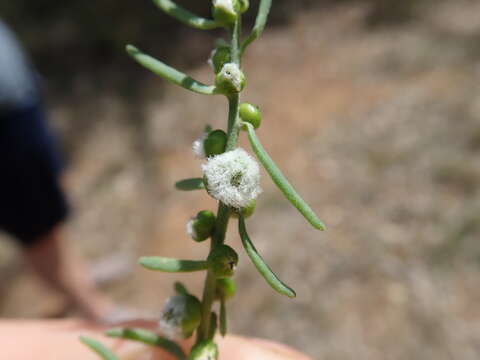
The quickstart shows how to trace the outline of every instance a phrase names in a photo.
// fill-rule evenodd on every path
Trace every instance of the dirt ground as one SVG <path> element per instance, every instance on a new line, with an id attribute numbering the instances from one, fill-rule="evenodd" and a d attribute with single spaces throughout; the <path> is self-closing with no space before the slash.
<path id="1" fill-rule="evenodd" d="M 279 340 L 297 347 L 317 359 L 413 360 L 428 359 L 478 359 L 480 352 L 480 71 L 480 2 L 455 0 L 430 8 L 408 25 L 370 30 L 363 25 L 361 5 L 346 5 L 324 12 L 320 10 L 299 16 L 289 27 L 273 29 L 249 49 L 244 66 L 249 82 L 243 99 L 260 104 L 265 120 L 258 134 L 268 151 L 329 228 L 324 234 L 312 229 L 264 175 L 257 211 L 247 223 L 251 237 L 264 257 L 282 279 L 296 289 L 298 297 L 292 301 L 273 292 L 258 275 L 241 248 L 235 229 L 230 229 L 228 241 L 241 255 L 237 276 L 239 293 L 229 306 L 231 331 Z M 96 270 L 111 254 L 125 259 L 124 276 L 104 288 L 118 303 L 158 313 L 175 279 L 180 279 L 199 295 L 204 275 L 168 275 L 147 272 L 134 263 L 139 254 L 195 258 L 206 256 L 207 244 L 194 244 L 185 233 L 185 222 L 199 210 L 216 206 L 204 193 L 179 193 L 172 188 L 175 180 L 200 175 L 200 160 L 194 159 L 189 148 L 207 122 L 217 127 L 225 126 L 226 102 L 218 97 L 201 97 L 170 86 L 163 88 L 153 76 L 142 94 L 145 103 L 129 103 L 112 93 L 92 100 L 88 95 L 54 106 L 51 113 L 55 125 L 66 140 L 85 123 L 85 136 L 69 144 L 71 156 L 67 181 L 75 211 L 68 227 L 68 235 Z M 0 308 L 2 316 L 45 316 L 60 306 L 61 298 L 48 292 L 22 265 L 17 247 L 3 240 L 0 255 L 2 282 L 9 286 Z M 210 69 L 205 65 L 190 71 L 196 78 L 211 82 Z"/>

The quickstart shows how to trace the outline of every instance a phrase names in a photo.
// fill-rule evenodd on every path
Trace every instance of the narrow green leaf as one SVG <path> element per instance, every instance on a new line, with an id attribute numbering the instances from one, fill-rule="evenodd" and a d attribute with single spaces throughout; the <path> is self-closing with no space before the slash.
<path id="1" fill-rule="evenodd" d="M 268 15 L 270 11 L 272 0 L 261 0 L 260 3 L 255 23 L 254 27 L 252 31 L 248 37 L 244 40 L 241 46 L 241 53 L 243 53 L 248 45 L 260 36 L 264 29 L 267 21 Z"/>
<path id="2" fill-rule="evenodd" d="M 187 179 L 181 180 L 175 183 L 176 190 L 177 189 L 183 191 L 188 191 L 205 189 L 205 186 L 202 178 L 189 178 L 191 179 Z"/>
<path id="3" fill-rule="evenodd" d="M 253 126 L 249 123 L 244 122 L 243 124 L 247 127 L 249 141 L 255 154 L 266 170 L 274 182 L 284 195 L 298 210 L 314 228 L 321 230 L 325 230 L 325 225 L 321 222 L 308 204 L 304 201 L 285 177 L 270 157 L 261 144 L 255 133 Z"/>
<path id="4" fill-rule="evenodd" d="M 244 217 L 240 213 L 239 218 L 239 232 L 241 239 L 243 245 L 248 255 L 255 266 L 259 272 L 264 278 L 271 287 L 278 292 L 291 298 L 294 298 L 296 295 L 295 291 L 288 286 L 279 279 L 273 272 L 258 253 L 256 249 L 250 239 L 248 235 L 246 230 Z"/>
<path id="5" fill-rule="evenodd" d="M 134 328 L 114 328 L 106 331 L 106 335 L 111 337 L 120 338 L 141 342 L 150 345 L 159 347 L 167 351 L 175 356 L 180 360 L 186 360 L 186 356 L 180 346 L 174 342 L 170 340 L 160 336 L 153 332 L 144 329 Z"/>
<path id="6" fill-rule="evenodd" d="M 213 340 L 214 337 L 216 333 L 218 325 L 217 315 L 215 312 L 211 312 L 211 316 L 210 320 L 209 331 L 208 339 Z"/>
<path id="7" fill-rule="evenodd" d="M 99 355 L 103 360 L 119 360 L 119 358 L 110 350 L 103 345 L 103 344 L 96 340 L 89 338 L 90 337 L 81 336 L 80 341 L 86 345 Z"/>
<path id="8" fill-rule="evenodd" d="M 221 26 L 216 21 L 197 16 L 191 12 L 180 6 L 174 2 L 169 0 L 153 0 L 154 3 L 167 14 L 177 19 L 187 25 L 198 29 L 207 30 L 217 28 Z"/>
<path id="9" fill-rule="evenodd" d="M 182 260 L 170 258 L 152 256 L 150 257 L 142 257 L 139 259 L 139 263 L 146 268 L 151 270 L 167 272 L 191 272 L 204 270 L 208 270 L 208 262 L 199 260 Z"/>
<path id="10" fill-rule="evenodd" d="M 127 45 L 126 49 L 129 55 L 144 67 L 174 84 L 178 85 L 188 90 L 198 93 L 208 95 L 216 94 L 216 90 L 215 86 L 206 85 L 198 81 L 154 58 L 148 55 L 143 53 L 138 49 L 131 45 Z"/>
<path id="11" fill-rule="evenodd" d="M 227 324 L 226 305 L 226 301 L 224 297 L 223 296 L 220 300 L 220 316 L 219 314 L 220 320 L 220 332 L 223 337 L 226 335 L 227 331 Z"/>

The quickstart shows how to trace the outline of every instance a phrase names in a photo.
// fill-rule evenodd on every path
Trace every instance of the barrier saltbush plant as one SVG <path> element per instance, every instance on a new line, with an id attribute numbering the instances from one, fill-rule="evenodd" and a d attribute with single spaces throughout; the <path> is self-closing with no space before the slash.
<path id="1" fill-rule="evenodd" d="M 214 71 L 214 85 L 206 85 L 129 45 L 126 50 L 132 58 L 149 70 L 174 84 L 198 94 L 224 96 L 228 102 L 228 115 L 226 131 L 206 126 L 204 133 L 192 144 L 193 151 L 196 156 L 204 159 L 201 169 L 203 176 L 179 181 L 174 185 L 181 191 L 205 191 L 219 202 L 216 214 L 209 210 L 201 210 L 186 224 L 187 232 L 196 243 L 210 239 L 210 251 L 208 257 L 202 260 L 182 260 L 155 256 L 139 258 L 139 263 L 147 269 L 166 272 L 183 272 L 204 271 L 206 275 L 203 293 L 201 300 L 192 294 L 180 283 L 175 283 L 175 294 L 168 299 L 163 309 L 159 323 L 162 335 L 144 329 L 130 328 L 115 328 L 106 333 L 110 336 L 134 340 L 161 347 L 180 360 L 213 360 L 218 358 L 218 350 L 213 338 L 218 331 L 223 337 L 227 332 L 227 300 L 236 293 L 236 285 L 232 279 L 239 257 L 234 249 L 225 244 L 226 230 L 231 218 L 238 219 L 238 231 L 245 251 L 264 280 L 276 291 L 291 298 L 296 296 L 294 290 L 280 280 L 263 260 L 248 235 L 245 219 L 254 213 L 257 198 L 260 193 L 260 168 L 255 158 L 236 145 L 241 133 L 245 133 L 255 156 L 284 195 L 298 210 L 315 229 L 324 230 L 324 225 L 287 180 L 260 143 L 255 130 L 261 126 L 262 116 L 258 106 L 240 102 L 240 95 L 247 82 L 246 77 L 241 69 L 241 60 L 248 46 L 261 35 L 266 23 L 272 0 L 260 0 L 255 24 L 249 35 L 242 40 L 241 23 L 242 14 L 249 9 L 249 0 L 212 0 L 212 19 L 201 18 L 169 0 L 154 0 L 155 4 L 163 11 L 187 25 L 203 30 L 225 28 L 230 40 L 219 40 L 208 61 Z M 84 342 L 99 354 L 103 359 L 113 360 L 117 357 L 99 342 L 89 338 L 81 338 Z M 196 339 L 190 353 L 186 354 L 176 341 L 195 335 Z"/>

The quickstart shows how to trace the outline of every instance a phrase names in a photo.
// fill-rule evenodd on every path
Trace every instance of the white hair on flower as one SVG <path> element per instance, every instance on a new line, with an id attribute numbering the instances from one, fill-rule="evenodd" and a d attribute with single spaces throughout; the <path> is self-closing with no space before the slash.
<path id="1" fill-rule="evenodd" d="M 227 79 L 233 84 L 236 89 L 241 89 L 242 87 L 243 74 L 238 65 L 234 63 L 227 63 L 225 64 L 224 64 L 220 72 L 220 76 L 225 79 Z"/>
<path id="2" fill-rule="evenodd" d="M 233 2 L 233 0 L 213 0 L 213 4 L 215 7 L 222 8 L 226 11 L 229 12 L 235 12 Z"/>
<path id="3" fill-rule="evenodd" d="M 165 333 L 165 335 L 171 339 L 177 339 L 182 337 L 182 321 L 186 312 L 186 308 L 187 304 L 185 297 L 181 296 L 170 296 L 166 301 L 162 311 L 160 319 L 159 324 L 160 329 Z"/>
<path id="4" fill-rule="evenodd" d="M 207 61 L 207 63 L 212 69 L 216 69 L 215 68 L 213 61 L 213 57 L 214 57 L 217 50 L 215 47 L 211 52 L 209 57 Z"/>
<path id="5" fill-rule="evenodd" d="M 204 132 L 201 137 L 195 140 L 192 144 L 192 150 L 193 152 L 196 157 L 201 159 L 206 158 L 206 156 L 204 148 L 204 142 L 207 137 L 208 133 Z"/>
<path id="6" fill-rule="evenodd" d="M 242 208 L 250 204 L 262 191 L 259 184 L 260 180 L 260 173 L 258 164 L 245 150 L 238 148 L 234 150 L 209 158 L 207 162 L 201 166 L 206 179 L 208 192 L 211 196 L 229 206 L 236 208 Z"/>
<path id="7" fill-rule="evenodd" d="M 189 236 L 194 239 L 198 237 L 198 235 L 194 228 L 193 223 L 194 225 L 195 217 L 189 220 L 186 225 L 186 231 Z"/>

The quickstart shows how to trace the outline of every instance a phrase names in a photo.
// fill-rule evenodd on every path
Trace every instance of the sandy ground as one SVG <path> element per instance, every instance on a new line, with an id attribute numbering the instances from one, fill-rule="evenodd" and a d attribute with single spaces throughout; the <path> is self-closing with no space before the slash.
<path id="1" fill-rule="evenodd" d="M 257 211 L 247 224 L 254 243 L 280 277 L 297 290 L 298 296 L 294 301 L 276 294 L 263 282 L 243 252 L 233 225 L 227 241 L 241 253 L 238 271 L 239 294 L 229 305 L 231 331 L 274 339 L 293 345 L 317 359 L 477 359 L 480 353 L 480 247 L 478 240 L 480 233 L 480 65 L 480 2 L 459 0 L 437 5 L 409 25 L 372 31 L 363 27 L 361 7 L 349 6 L 304 14 L 288 27 L 271 30 L 249 50 L 244 66 L 249 80 L 244 99 L 261 105 L 265 119 L 259 133 L 262 142 L 302 195 L 309 201 L 329 228 L 324 234 L 313 230 L 264 175 Z M 93 265 L 112 254 L 124 258 L 127 271 L 120 280 L 104 288 L 120 303 L 158 313 L 173 281 L 179 278 L 200 294 L 203 276 L 151 274 L 135 265 L 136 256 L 148 254 L 192 258 L 205 257 L 208 245 L 194 243 L 185 235 L 185 221 L 200 209 L 216 207 L 205 193 L 177 193 L 172 186 L 177 179 L 200 175 L 200 161 L 193 158 L 189 147 L 207 122 L 217 127 L 224 126 L 226 106 L 224 99 L 190 94 L 170 86 L 163 88 L 155 78 L 145 86 L 141 108 L 114 95 L 56 105 L 51 113 L 55 124 L 67 139 L 85 123 L 85 135 L 70 143 L 72 157 L 67 179 L 75 212 L 68 226 L 69 237 Z M 43 316 L 60 306 L 62 300 L 44 289 L 20 262 L 17 248 L 5 241 L 0 254 L 3 282 L 10 286 L 0 309 L 4 316 Z M 203 81 L 212 81 L 206 65 L 190 71 Z"/>

